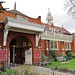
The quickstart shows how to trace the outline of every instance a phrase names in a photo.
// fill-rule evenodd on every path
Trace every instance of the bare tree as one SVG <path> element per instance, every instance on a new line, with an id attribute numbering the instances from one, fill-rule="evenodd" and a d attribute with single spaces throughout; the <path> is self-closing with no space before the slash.
<path id="1" fill-rule="evenodd" d="M 75 0 L 66 0 L 64 4 L 64 9 L 67 10 L 67 14 L 74 18 L 75 20 Z"/>

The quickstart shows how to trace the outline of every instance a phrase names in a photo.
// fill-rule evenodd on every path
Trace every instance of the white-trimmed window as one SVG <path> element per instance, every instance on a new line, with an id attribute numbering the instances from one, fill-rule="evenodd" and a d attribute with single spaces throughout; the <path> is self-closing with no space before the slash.
<path id="1" fill-rule="evenodd" d="M 58 42 L 56 41 L 52 41 L 51 39 L 50 44 L 50 49 L 58 49 Z"/>
<path id="2" fill-rule="evenodd" d="M 70 44 L 69 42 L 65 42 L 65 49 L 71 49 Z"/>
<path id="3" fill-rule="evenodd" d="M 51 32 L 55 32 L 55 29 L 50 27 L 49 29 Z"/>

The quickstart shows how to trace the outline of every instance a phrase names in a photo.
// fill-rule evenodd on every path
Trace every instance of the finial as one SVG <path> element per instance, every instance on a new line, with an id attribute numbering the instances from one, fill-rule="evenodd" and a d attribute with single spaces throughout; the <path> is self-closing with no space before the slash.
<path id="1" fill-rule="evenodd" d="M 50 12 L 50 8 L 48 8 L 48 12 Z"/>
<path id="2" fill-rule="evenodd" d="M 14 5 L 14 10 L 16 10 L 16 1 Z"/>

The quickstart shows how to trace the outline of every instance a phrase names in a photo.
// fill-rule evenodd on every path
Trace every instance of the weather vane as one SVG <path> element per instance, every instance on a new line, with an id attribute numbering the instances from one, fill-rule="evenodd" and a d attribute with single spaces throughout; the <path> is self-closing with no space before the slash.
<path id="1" fill-rule="evenodd" d="M 71 2 L 74 7 L 75 5 L 75 0 L 70 0 L 70 2 Z"/>
<path id="2" fill-rule="evenodd" d="M 48 8 L 48 12 L 50 12 L 50 8 Z"/>

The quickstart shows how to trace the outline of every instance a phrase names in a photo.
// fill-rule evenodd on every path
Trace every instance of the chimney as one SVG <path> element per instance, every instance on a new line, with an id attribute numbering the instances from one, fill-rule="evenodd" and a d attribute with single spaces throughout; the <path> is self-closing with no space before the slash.
<path id="1" fill-rule="evenodd" d="M 63 29 L 63 24 L 62 27 Z"/>
<path id="2" fill-rule="evenodd" d="M 41 21 L 41 16 L 38 16 L 39 21 Z"/>

